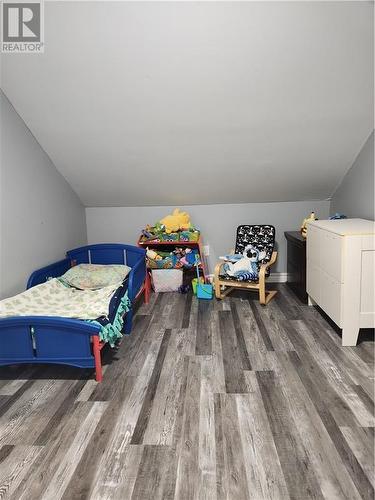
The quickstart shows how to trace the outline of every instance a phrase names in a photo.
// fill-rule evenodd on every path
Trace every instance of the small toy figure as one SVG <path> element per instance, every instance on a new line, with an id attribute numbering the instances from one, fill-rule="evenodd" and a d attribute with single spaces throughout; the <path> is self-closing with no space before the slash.
<path id="1" fill-rule="evenodd" d="M 242 254 L 229 255 L 219 258 L 226 260 L 226 262 L 223 267 L 224 272 L 229 276 L 244 281 L 257 281 L 259 272 L 259 262 L 265 258 L 266 252 L 260 251 L 251 245 L 247 245 Z"/>
<path id="2" fill-rule="evenodd" d="M 305 239 L 307 235 L 307 223 L 318 219 L 316 217 L 315 215 L 315 212 L 311 212 L 310 216 L 304 219 L 300 229 L 301 233 L 301 234 Z"/>
<path id="3" fill-rule="evenodd" d="M 343 214 L 339 213 L 336 212 L 335 214 L 329 217 L 330 220 L 334 220 L 347 219 L 347 216 Z"/>

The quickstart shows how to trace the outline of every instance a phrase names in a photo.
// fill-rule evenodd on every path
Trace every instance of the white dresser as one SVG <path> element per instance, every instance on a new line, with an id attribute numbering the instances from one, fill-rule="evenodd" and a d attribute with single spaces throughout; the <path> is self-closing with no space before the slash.
<path id="1" fill-rule="evenodd" d="M 362 219 L 343 219 L 341 220 L 328 220 L 314 221 L 308 224 L 307 237 L 307 291 L 309 298 L 309 305 L 318 304 L 325 312 L 342 330 L 342 346 L 355 346 L 360 328 L 375 328 L 375 297 L 374 288 L 375 266 L 375 222 Z"/>

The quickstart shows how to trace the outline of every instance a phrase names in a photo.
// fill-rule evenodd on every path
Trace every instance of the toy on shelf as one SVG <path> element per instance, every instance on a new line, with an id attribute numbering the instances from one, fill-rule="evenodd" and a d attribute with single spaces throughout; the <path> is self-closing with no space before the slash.
<path id="1" fill-rule="evenodd" d="M 162 256 L 158 256 L 161 258 L 155 259 L 148 258 L 146 259 L 147 267 L 150 269 L 178 269 L 183 267 L 183 266 L 179 264 L 177 257 L 172 254 L 164 257 Z"/>
<path id="2" fill-rule="evenodd" d="M 200 257 L 198 249 L 176 247 L 173 251 L 167 252 L 159 250 L 151 250 L 147 247 L 146 253 L 147 261 L 147 266 L 151 269 L 177 269 L 184 268 L 188 269 L 192 268 L 197 260 L 200 264 Z"/>
<path id="3" fill-rule="evenodd" d="M 158 254 L 158 253 L 153 250 L 150 250 L 147 246 L 146 251 L 146 255 L 148 259 L 155 260 L 161 260 L 162 258 L 162 256 Z"/>
<path id="4" fill-rule="evenodd" d="M 301 234 L 305 239 L 307 235 L 307 223 L 316 220 L 318 220 L 316 216 L 315 217 L 315 212 L 311 212 L 310 216 L 304 219 L 301 226 L 300 230 Z"/>
<path id="5" fill-rule="evenodd" d="M 203 253 L 202 241 L 200 231 L 193 226 L 188 213 L 176 208 L 172 213 L 163 218 L 152 226 L 148 224 L 142 231 L 137 245 L 146 249 L 147 267 L 150 270 L 170 270 L 174 269 L 187 270 L 194 269 L 195 263 L 197 262 L 199 272 L 201 272 L 204 284 L 207 278 L 206 260 Z M 151 279 L 148 272 L 146 279 Z"/>
<path id="6" fill-rule="evenodd" d="M 166 233 L 161 233 L 161 241 L 172 242 L 178 242 L 179 240 L 179 234 L 176 232 L 171 233 L 165 232 Z"/>
<path id="7" fill-rule="evenodd" d="M 176 208 L 171 215 L 167 215 L 167 216 L 160 220 L 160 224 L 165 227 L 165 232 L 170 233 L 178 231 L 189 230 L 192 226 L 188 212 L 181 212 L 179 208 Z"/>
<path id="8" fill-rule="evenodd" d="M 186 248 L 183 256 L 180 260 L 180 261 L 185 267 L 190 268 L 198 261 L 198 265 L 200 262 L 199 253 L 197 249 L 194 249 Z"/>
<path id="9" fill-rule="evenodd" d="M 148 225 L 141 233 L 141 239 L 142 243 L 151 243 L 166 242 L 171 243 L 180 241 L 183 242 L 198 242 L 200 233 L 191 223 L 189 214 L 187 212 L 183 212 L 178 208 L 176 208 L 171 215 L 168 215 L 159 221 L 154 226 Z"/>
<path id="10" fill-rule="evenodd" d="M 184 241 L 188 242 L 190 241 L 197 242 L 199 238 L 199 231 L 195 229 L 192 229 L 188 231 L 181 231 L 180 234 L 180 241 Z"/>

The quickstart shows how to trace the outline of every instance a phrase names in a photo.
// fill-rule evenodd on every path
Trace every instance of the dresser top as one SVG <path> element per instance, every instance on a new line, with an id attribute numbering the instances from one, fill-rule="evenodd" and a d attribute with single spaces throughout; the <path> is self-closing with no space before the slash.
<path id="1" fill-rule="evenodd" d="M 356 218 L 350 219 L 324 220 L 313 221 L 308 223 L 314 226 L 343 236 L 354 235 L 368 235 L 375 234 L 375 222 L 368 220 Z"/>
<path id="2" fill-rule="evenodd" d="M 302 236 L 300 231 L 285 231 L 284 234 L 287 240 L 291 240 L 295 241 L 299 243 L 305 244 L 306 243 L 306 239 Z"/>

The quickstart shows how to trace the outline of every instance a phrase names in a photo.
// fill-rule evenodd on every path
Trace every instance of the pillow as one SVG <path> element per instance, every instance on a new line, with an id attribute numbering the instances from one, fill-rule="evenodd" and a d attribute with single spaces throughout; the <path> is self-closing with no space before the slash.
<path id="1" fill-rule="evenodd" d="M 86 290 L 96 290 L 107 286 L 114 285 L 123 281 L 132 269 L 125 265 L 110 265 L 88 264 L 80 264 L 69 269 L 60 279 L 62 282 L 78 289 Z"/>

